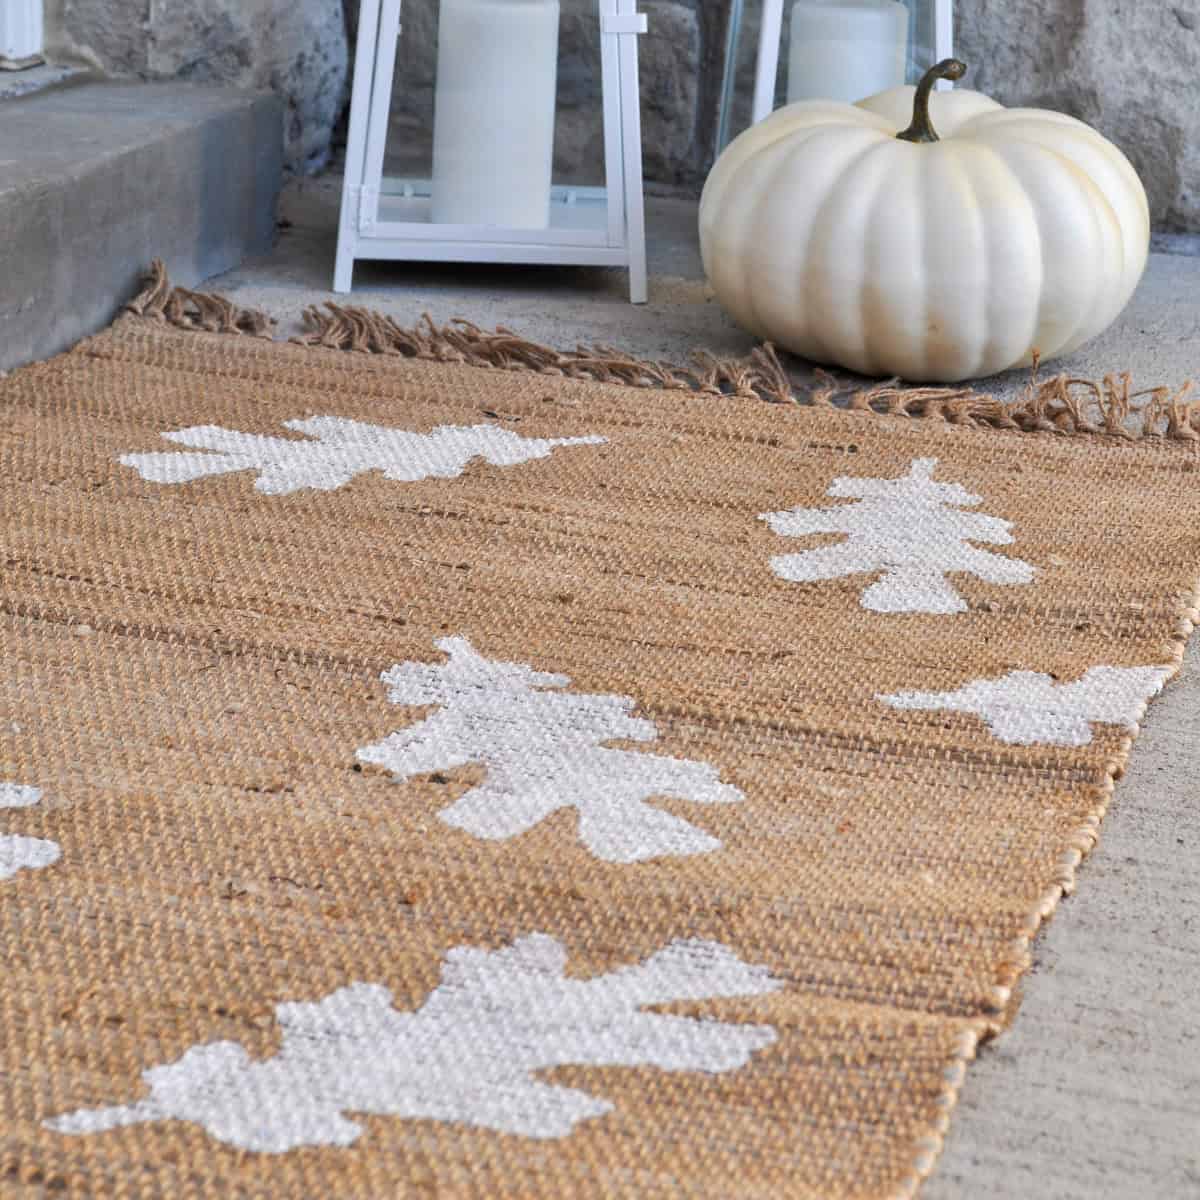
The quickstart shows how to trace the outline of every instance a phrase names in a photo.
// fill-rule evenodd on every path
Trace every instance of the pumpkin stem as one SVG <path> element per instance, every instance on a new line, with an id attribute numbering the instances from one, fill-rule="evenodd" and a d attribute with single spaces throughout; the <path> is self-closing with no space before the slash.
<path id="1" fill-rule="evenodd" d="M 927 71 L 916 88 L 913 120 L 909 127 L 896 135 L 898 139 L 916 143 L 933 143 L 940 140 L 932 124 L 929 111 L 930 96 L 936 82 L 940 79 L 960 80 L 969 68 L 958 59 L 945 59 Z"/>

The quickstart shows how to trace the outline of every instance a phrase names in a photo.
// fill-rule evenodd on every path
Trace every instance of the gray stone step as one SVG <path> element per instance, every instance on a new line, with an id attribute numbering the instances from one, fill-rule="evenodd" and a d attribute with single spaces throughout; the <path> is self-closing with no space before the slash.
<path id="1" fill-rule="evenodd" d="M 244 258 L 272 245 L 282 160 L 282 107 L 273 95 L 176 83 L 148 84 L 88 79 L 0 102 L 0 370 L 54 354 L 106 325 L 134 293 L 152 257 L 163 258 L 174 282 L 188 286 L 233 267 Z"/>

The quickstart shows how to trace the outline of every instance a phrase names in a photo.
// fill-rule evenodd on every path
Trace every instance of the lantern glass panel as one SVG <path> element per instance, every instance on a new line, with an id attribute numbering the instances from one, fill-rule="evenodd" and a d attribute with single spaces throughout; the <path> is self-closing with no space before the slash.
<path id="1" fill-rule="evenodd" d="M 909 10 L 909 41 L 906 65 L 906 83 L 916 84 L 927 71 L 940 60 L 937 50 L 936 5 L 919 0 L 904 0 Z"/>
<path id="2" fill-rule="evenodd" d="M 401 33 L 396 42 L 379 188 L 378 221 L 446 226 L 448 230 L 508 230 L 515 238 L 608 237 L 602 59 L 598 0 L 403 0 Z"/>
<path id="3" fill-rule="evenodd" d="M 856 92 L 867 87 L 855 100 L 901 82 L 915 83 L 940 58 L 938 41 L 939 11 L 944 13 L 942 24 L 947 26 L 952 0 L 894 0 L 908 12 L 893 11 L 890 17 L 872 22 L 870 14 L 854 14 L 854 4 L 839 4 L 837 0 L 803 0 L 797 17 L 812 31 L 811 41 L 800 38 L 793 44 L 792 29 L 795 0 L 781 0 L 776 9 L 781 17 L 774 99 L 776 109 L 789 102 L 789 91 L 798 99 L 827 94 L 836 86 Z M 752 123 L 753 101 L 760 41 L 770 0 L 727 0 L 731 35 L 720 112 L 719 145 L 725 145 Z M 874 47 L 856 72 L 846 63 L 858 38 Z M 836 98 L 851 99 L 847 93 Z M 901 42 L 891 41 L 898 34 Z"/>

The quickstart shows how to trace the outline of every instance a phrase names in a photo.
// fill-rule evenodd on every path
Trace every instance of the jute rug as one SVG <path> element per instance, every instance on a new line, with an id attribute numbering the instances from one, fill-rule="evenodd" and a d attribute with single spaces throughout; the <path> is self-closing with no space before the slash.
<path id="1" fill-rule="evenodd" d="M 769 352 L 740 365 L 702 361 L 690 375 L 600 351 L 560 355 L 466 326 L 408 331 L 348 309 L 312 315 L 314 346 L 263 341 L 264 321 L 216 299 L 172 291 L 161 278 L 108 333 L 0 381 L 3 602 L 0 671 L 0 1189 L 6 1195 L 293 1197 L 895 1197 L 911 1195 L 932 1167 L 968 1060 L 1012 1018 L 1031 940 L 1090 848 L 1147 703 L 1175 671 L 1197 610 L 1199 461 L 1192 410 L 1166 392 L 1136 401 L 1126 380 L 1099 385 L 1101 432 L 1085 433 L 1087 388 L 1049 380 L 1014 408 L 965 392 L 874 390 L 841 409 L 824 394 L 799 405 Z"/>

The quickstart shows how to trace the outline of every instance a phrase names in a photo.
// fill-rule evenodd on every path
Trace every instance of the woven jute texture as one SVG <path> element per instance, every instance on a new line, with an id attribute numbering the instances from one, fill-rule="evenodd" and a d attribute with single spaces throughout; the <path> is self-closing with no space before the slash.
<path id="1" fill-rule="evenodd" d="M 1031 939 L 1089 851 L 1147 702 L 1176 670 L 1197 605 L 1199 456 L 1194 442 L 1011 431 L 268 341 L 132 315 L 70 353 L 0 380 L 2 605 L 0 673 L 0 1193 L 110 1197 L 894 1197 L 911 1195 L 933 1165 L 968 1059 L 1013 1017 Z"/>

